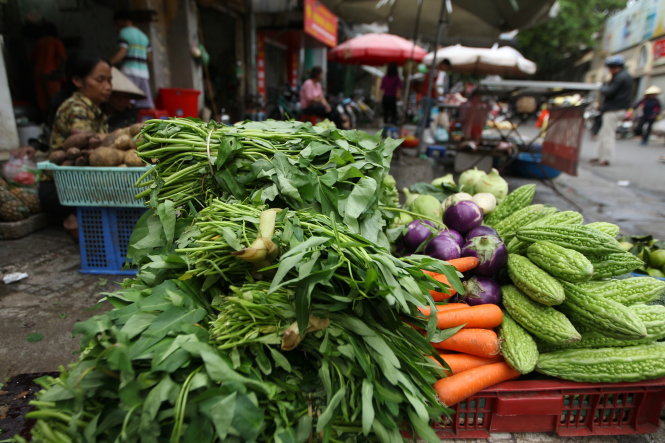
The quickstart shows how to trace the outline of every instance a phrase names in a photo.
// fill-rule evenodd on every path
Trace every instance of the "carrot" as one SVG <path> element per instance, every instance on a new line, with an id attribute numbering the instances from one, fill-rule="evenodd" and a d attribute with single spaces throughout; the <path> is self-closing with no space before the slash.
<path id="1" fill-rule="evenodd" d="M 458 272 L 466 272 L 471 270 L 475 268 L 479 265 L 480 260 L 476 257 L 472 257 L 462 257 L 460 258 L 447 260 L 446 262 L 454 266 Z"/>
<path id="2" fill-rule="evenodd" d="M 453 375 L 463 371 L 479 366 L 495 363 L 503 360 L 502 356 L 498 355 L 490 358 L 485 358 L 467 354 L 448 354 L 440 353 L 440 357 L 447 363 Z M 433 360 L 438 363 L 434 357 L 428 356 Z M 447 372 L 446 370 L 447 375 L 452 375 Z"/>
<path id="3" fill-rule="evenodd" d="M 435 280 L 448 286 L 448 293 L 441 292 L 433 290 L 430 290 L 430 294 L 434 301 L 442 301 L 450 298 L 458 292 L 453 288 L 448 279 L 445 275 L 425 270 L 421 270 L 426 274 L 430 276 L 435 279 Z"/>
<path id="4" fill-rule="evenodd" d="M 482 305 L 472 306 L 437 312 L 437 327 L 440 329 L 446 329 L 465 324 L 464 328 L 479 328 L 490 329 L 498 326 L 502 323 L 503 315 L 501 308 L 493 304 L 484 304 Z"/>
<path id="5" fill-rule="evenodd" d="M 447 304 L 435 305 L 437 312 L 446 312 L 454 309 L 467 308 L 470 306 L 465 303 L 449 303 Z M 429 305 L 424 307 L 418 307 L 418 309 L 424 316 L 429 316 L 430 312 Z"/>
<path id="6" fill-rule="evenodd" d="M 519 377 L 521 373 L 511 368 L 506 362 L 499 362 L 473 368 L 439 380 L 433 385 L 440 399 L 446 406 L 451 406 L 459 402 L 468 398 L 486 388 L 507 380 Z"/>
<path id="7" fill-rule="evenodd" d="M 499 354 L 499 341 L 495 332 L 490 329 L 479 329 L 472 328 L 468 329 L 462 329 L 446 340 L 436 343 L 431 343 L 435 348 L 451 350 L 488 358 L 492 357 Z"/>
<path id="8" fill-rule="evenodd" d="M 421 270 L 426 274 L 434 278 L 435 280 L 448 286 L 448 293 L 430 290 L 430 294 L 434 301 L 440 301 L 448 299 L 455 295 L 458 292 L 453 288 L 448 279 L 445 275 L 430 271 Z M 460 257 L 462 258 L 448 260 L 447 263 L 455 267 L 456 270 L 460 272 L 465 272 L 475 268 L 479 263 L 479 259 L 475 257 Z"/>

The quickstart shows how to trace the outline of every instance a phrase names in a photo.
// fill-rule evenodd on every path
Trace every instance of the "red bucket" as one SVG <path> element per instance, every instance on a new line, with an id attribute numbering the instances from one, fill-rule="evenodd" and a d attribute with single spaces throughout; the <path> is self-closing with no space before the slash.
<path id="1" fill-rule="evenodd" d="M 176 88 L 161 88 L 159 91 L 161 102 L 161 106 L 168 111 L 169 116 L 176 117 L 198 117 L 198 98 L 200 91 L 192 89 Z"/>

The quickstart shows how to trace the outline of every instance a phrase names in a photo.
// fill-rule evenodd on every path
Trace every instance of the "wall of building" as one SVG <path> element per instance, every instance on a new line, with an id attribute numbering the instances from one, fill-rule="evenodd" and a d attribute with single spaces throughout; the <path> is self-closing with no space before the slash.
<path id="1" fill-rule="evenodd" d="M 0 160 L 4 159 L 6 151 L 11 150 L 17 147 L 19 143 L 18 135 L 8 81 L 5 68 L 4 57 L 0 56 L 0 156 Z M 4 52 L 2 37 L 0 35 L 0 55 Z"/>

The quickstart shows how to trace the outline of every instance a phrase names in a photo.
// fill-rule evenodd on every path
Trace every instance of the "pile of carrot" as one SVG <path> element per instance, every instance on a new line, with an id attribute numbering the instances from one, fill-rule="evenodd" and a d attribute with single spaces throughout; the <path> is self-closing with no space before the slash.
<path id="1" fill-rule="evenodd" d="M 432 343 L 433 347 L 441 351 L 439 355 L 449 368 L 444 368 L 447 377 L 438 380 L 434 387 L 441 401 L 448 407 L 466 399 L 489 386 L 508 380 L 519 377 L 520 373 L 509 366 L 500 355 L 499 339 L 493 329 L 501 324 L 503 317 L 502 311 L 497 305 L 489 304 L 470 306 L 464 303 L 450 303 L 436 306 L 437 328 L 446 329 L 462 326 L 462 328 L 449 338 L 440 342 Z M 447 300 L 456 293 L 444 275 L 427 271 L 423 271 L 438 281 L 449 286 L 448 293 L 429 291 L 434 301 Z M 447 261 L 462 273 L 468 271 L 479 265 L 475 257 L 463 257 L 465 258 Z M 426 318 L 433 314 L 429 307 L 418 308 Z M 433 361 L 438 362 L 434 357 L 430 357 Z"/>
<path id="2" fill-rule="evenodd" d="M 448 279 L 445 275 L 425 270 L 422 271 L 433 278 L 438 282 L 442 283 L 448 287 L 446 292 L 442 292 L 430 290 L 430 294 L 434 301 L 441 301 L 449 299 L 458 292 L 453 288 Z M 462 272 L 466 272 L 471 270 L 478 266 L 479 262 L 479 259 L 475 257 L 463 257 L 461 258 L 448 260 L 447 263 L 454 266 L 457 271 Z"/>

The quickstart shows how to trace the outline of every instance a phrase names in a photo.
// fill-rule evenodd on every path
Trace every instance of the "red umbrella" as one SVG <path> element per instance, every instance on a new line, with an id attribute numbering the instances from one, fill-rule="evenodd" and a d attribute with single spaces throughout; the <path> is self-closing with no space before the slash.
<path id="1" fill-rule="evenodd" d="M 424 49 L 416 45 L 412 42 L 396 35 L 381 33 L 371 33 L 362 35 L 348 40 L 329 51 L 328 56 L 329 60 L 342 63 L 372 65 L 384 65 L 390 63 L 402 64 L 408 60 L 421 61 L 427 53 Z"/>

